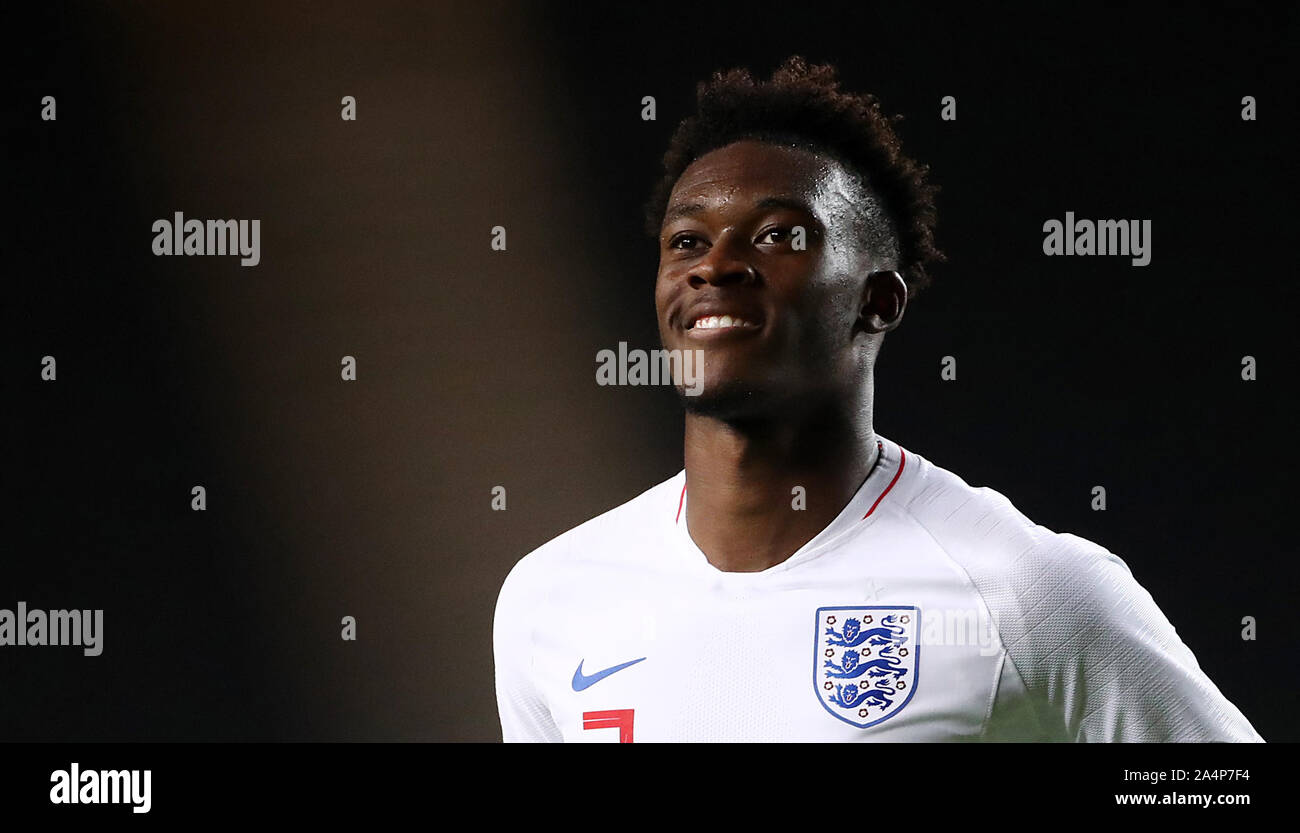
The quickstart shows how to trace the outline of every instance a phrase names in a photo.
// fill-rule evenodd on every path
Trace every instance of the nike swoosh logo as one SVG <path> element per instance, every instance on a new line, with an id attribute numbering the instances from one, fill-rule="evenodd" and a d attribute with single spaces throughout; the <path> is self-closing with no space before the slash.
<path id="1" fill-rule="evenodd" d="M 572 680 L 572 687 L 575 692 L 580 692 L 611 675 L 647 659 L 643 657 L 638 659 L 610 667 L 590 675 L 583 675 L 583 665 L 585 659 L 579 663 Z"/>

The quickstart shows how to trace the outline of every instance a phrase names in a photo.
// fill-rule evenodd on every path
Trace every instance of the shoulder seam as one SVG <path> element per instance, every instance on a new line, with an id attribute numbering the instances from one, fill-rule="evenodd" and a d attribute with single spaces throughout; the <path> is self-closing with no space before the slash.
<path id="1" fill-rule="evenodd" d="M 931 539 L 951 564 L 957 568 L 968 584 L 992 616 L 993 608 L 973 580 L 964 565 L 960 563 L 934 535 L 926 523 L 913 512 L 910 500 L 903 505 L 904 510 Z M 981 738 L 987 734 L 995 705 L 1001 689 L 1001 663 L 994 682 L 980 733 Z M 1016 664 L 1004 639 L 996 617 L 993 617 L 991 624 L 995 631 L 1005 659 L 1022 681 L 1026 679 Z M 1035 706 L 1034 710 L 1036 719 L 1039 717 Z"/>

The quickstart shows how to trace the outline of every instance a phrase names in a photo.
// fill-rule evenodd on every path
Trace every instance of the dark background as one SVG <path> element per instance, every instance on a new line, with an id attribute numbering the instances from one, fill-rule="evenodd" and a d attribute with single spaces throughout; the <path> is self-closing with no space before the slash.
<path id="1" fill-rule="evenodd" d="M 1165 611 L 1211 678 L 1269 741 L 1298 739 L 1292 470 L 1294 263 L 1297 26 L 1290 8 L 1236 4 L 1215 11 L 1090 4 L 1080 12 L 901 9 L 906 4 L 698 3 L 586 9 L 570 4 L 184 3 L 5 6 L 3 480 L 0 607 L 105 608 L 104 655 L 90 659 L 75 648 L 0 648 L 0 740 L 491 740 L 499 737 L 492 684 L 491 619 L 499 584 L 518 557 L 680 470 L 680 411 L 667 390 L 595 385 L 599 349 L 657 346 L 651 291 L 657 254 L 641 232 L 641 207 L 674 124 L 689 110 L 695 82 L 734 64 L 766 74 L 789 53 L 837 63 L 849 88 L 871 90 L 899 114 L 905 151 L 931 165 L 940 194 L 938 241 L 950 258 L 886 344 L 876 378 L 876 430 L 968 480 L 1000 490 L 1034 521 L 1094 540 L 1122 556 Z M 1070 210 L 1079 217 L 1152 220 L 1153 263 L 1138 269 L 1121 257 L 1045 258 L 1041 224 Z M 234 257 L 153 257 L 151 223 L 180 210 L 189 218 L 262 219 L 262 264 L 243 268 Z M 491 226 L 508 227 L 508 252 L 489 250 Z M 57 96 L 58 121 L 40 121 L 40 96 Z M 341 356 L 358 358 L 358 382 L 339 380 Z M 939 381 L 943 355 L 958 358 L 958 382 Z M 1240 381 L 1241 356 L 1257 357 L 1259 381 Z M 341 616 L 358 618 L 358 642 L 339 639 Z M 192 485 L 208 488 L 208 511 L 190 511 Z M 658 121 L 640 120 L 642 95 L 657 96 Z M 1241 96 L 1258 99 L 1258 122 L 1240 120 Z M 357 97 L 358 121 L 339 119 L 341 96 Z M 492 486 L 508 488 L 508 511 L 490 511 Z M 38 378 L 45 354 L 58 359 L 58 382 Z M 938 119 L 944 95 L 957 97 L 958 121 Z M 1092 486 L 1107 487 L 1108 511 L 1090 510 Z M 1239 638 L 1245 615 L 1258 618 L 1258 641 Z"/>

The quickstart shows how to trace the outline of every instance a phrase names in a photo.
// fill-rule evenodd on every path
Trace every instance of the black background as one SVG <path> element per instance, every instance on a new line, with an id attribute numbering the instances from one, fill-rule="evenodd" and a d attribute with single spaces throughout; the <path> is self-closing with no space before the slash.
<path id="1" fill-rule="evenodd" d="M 499 737 L 492 686 L 491 615 L 499 584 L 516 559 L 560 532 L 632 497 L 680 469 L 680 412 L 666 391 L 595 385 L 597 350 L 657 344 L 651 299 L 656 250 L 641 234 L 641 207 L 674 123 L 689 111 L 695 82 L 734 64 L 766 74 L 789 53 L 837 64 L 848 88 L 873 91 L 903 122 L 903 145 L 940 183 L 938 244 L 950 258 L 886 342 L 876 376 L 876 430 L 977 485 L 992 485 L 1034 521 L 1096 541 L 1124 558 L 1224 693 L 1268 741 L 1296 740 L 1292 434 L 1294 274 L 1295 17 L 1279 3 L 1190 10 L 1102 4 L 1026 17 L 988 9 L 771 3 L 628 6 L 373 4 L 105 4 L 6 8 L 3 355 L 5 530 L 0 551 L 0 607 L 105 608 L 104 655 L 90 659 L 74 648 L 0 649 L 0 740 L 491 740 Z M 262 265 L 242 269 L 233 258 L 154 258 L 150 224 L 179 210 L 194 218 L 261 218 Z M 1152 220 L 1152 264 L 1138 269 L 1121 257 L 1044 257 L 1042 222 L 1075 216 Z M 358 382 L 338 380 L 339 356 L 358 356 Z M 508 226 L 509 252 L 489 251 L 489 227 Z M 339 97 L 358 96 L 358 122 L 339 120 Z M 339 616 L 358 617 L 358 642 L 339 640 Z M 58 121 L 39 120 L 41 95 L 58 97 Z M 490 512 L 490 488 L 509 489 L 509 511 Z M 58 358 L 58 382 L 39 380 L 41 356 Z M 189 510 L 192 485 L 208 488 L 208 511 Z M 939 360 L 957 357 L 958 381 L 939 381 Z M 657 96 L 658 120 L 640 120 L 641 96 Z M 940 98 L 956 96 L 958 120 L 940 121 Z M 1108 511 L 1090 510 L 1092 486 L 1107 487 Z M 1258 121 L 1240 120 L 1242 95 L 1258 100 Z M 1258 381 L 1240 380 L 1242 356 L 1257 358 Z M 1242 616 L 1257 617 L 1258 640 L 1240 639 Z"/>

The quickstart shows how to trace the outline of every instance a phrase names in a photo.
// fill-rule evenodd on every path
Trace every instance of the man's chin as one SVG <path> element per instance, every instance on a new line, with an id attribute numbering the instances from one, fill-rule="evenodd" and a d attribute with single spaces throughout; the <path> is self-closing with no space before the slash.
<path id="1" fill-rule="evenodd" d="M 751 418 L 771 413 L 779 404 L 776 397 L 766 390 L 751 383 L 735 380 L 699 386 L 695 389 L 677 387 L 677 394 L 687 414 L 726 420 Z"/>

